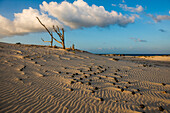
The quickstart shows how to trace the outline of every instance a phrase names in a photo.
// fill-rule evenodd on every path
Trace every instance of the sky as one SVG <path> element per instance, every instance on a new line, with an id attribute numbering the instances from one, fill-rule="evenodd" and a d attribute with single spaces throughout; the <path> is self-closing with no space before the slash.
<path id="1" fill-rule="evenodd" d="M 74 43 L 75 48 L 88 51 L 93 53 L 132 54 L 170 54 L 170 0 L 0 0 L 0 42 L 13 43 L 19 42 L 25 44 L 50 45 L 49 43 L 45 43 L 40 39 L 42 38 L 46 41 L 51 40 L 50 36 L 41 25 L 36 18 L 37 17 L 47 26 L 50 31 L 54 31 L 52 28 L 53 24 L 65 29 L 65 37 L 66 47 L 70 47 Z M 54 32 L 53 32 L 54 38 L 59 39 L 58 35 Z M 54 45 L 61 46 L 58 42 L 54 42 Z"/>

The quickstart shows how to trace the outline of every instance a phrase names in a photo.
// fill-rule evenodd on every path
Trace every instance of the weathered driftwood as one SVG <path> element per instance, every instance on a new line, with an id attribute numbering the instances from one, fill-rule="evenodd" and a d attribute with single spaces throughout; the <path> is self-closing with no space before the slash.
<path id="1" fill-rule="evenodd" d="M 61 40 L 62 41 L 59 41 L 53 37 L 52 31 L 51 33 L 46 26 L 42 23 L 38 17 L 36 17 L 40 23 L 46 30 L 50 35 L 51 37 L 51 41 L 48 41 L 51 43 L 51 47 L 53 43 L 53 39 L 57 42 L 61 44 L 63 47 L 64 50 L 65 48 L 64 35 L 64 28 L 60 29 L 62 30 L 62 34 L 60 31 L 60 30 L 58 26 L 55 26 L 58 28 L 56 29 L 54 25 L 53 27 L 54 31 L 57 33 Z"/>

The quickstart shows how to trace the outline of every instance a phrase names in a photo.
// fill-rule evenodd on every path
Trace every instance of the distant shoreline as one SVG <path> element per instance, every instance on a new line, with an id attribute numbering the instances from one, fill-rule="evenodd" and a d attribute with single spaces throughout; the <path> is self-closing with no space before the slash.
<path id="1" fill-rule="evenodd" d="M 170 56 L 170 54 L 96 54 L 98 55 L 111 56 Z"/>

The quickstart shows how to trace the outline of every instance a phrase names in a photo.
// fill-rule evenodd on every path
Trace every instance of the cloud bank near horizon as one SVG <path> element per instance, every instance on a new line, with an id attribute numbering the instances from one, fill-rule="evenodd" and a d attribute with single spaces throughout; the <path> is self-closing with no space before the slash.
<path id="1" fill-rule="evenodd" d="M 126 26 L 127 24 L 134 23 L 136 17 L 135 15 L 127 16 L 122 15 L 122 14 L 112 10 L 111 12 L 106 11 L 104 7 L 102 6 L 98 6 L 94 5 L 90 6 L 85 2 L 82 0 L 78 0 L 71 3 L 70 3 L 66 1 L 61 2 L 60 4 L 56 2 L 52 2 L 48 3 L 44 1 L 40 6 L 40 11 L 36 9 L 29 7 L 29 9 L 23 9 L 22 13 L 14 13 L 14 20 L 12 21 L 0 15 L 0 26 L 1 24 L 0 31 L 0 38 L 11 36 L 28 34 L 28 33 L 45 31 L 44 29 L 37 20 L 36 17 L 39 17 L 42 22 L 50 29 L 52 29 L 52 25 L 57 25 L 60 27 L 68 27 L 72 29 L 77 29 L 81 28 L 98 26 L 99 27 L 107 27 L 111 25 L 115 25 L 116 24 L 120 26 Z M 52 18 L 49 17 L 51 16 Z"/>

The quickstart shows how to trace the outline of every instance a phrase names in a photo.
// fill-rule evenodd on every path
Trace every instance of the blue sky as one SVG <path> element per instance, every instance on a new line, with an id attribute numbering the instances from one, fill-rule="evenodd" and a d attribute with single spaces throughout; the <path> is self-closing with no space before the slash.
<path id="1" fill-rule="evenodd" d="M 170 54 L 170 6 L 169 8 L 170 0 L 83 0 L 68 0 L 64 2 L 61 0 L 53 0 L 53 2 L 50 0 L 0 0 L 0 22 L 1 26 L 0 31 L 0 42 L 4 42 L 13 43 L 19 42 L 27 44 L 33 44 L 50 45 L 41 41 L 41 37 L 45 40 L 51 40 L 49 35 L 38 22 L 34 16 L 38 16 L 42 20 L 44 24 L 51 26 L 55 24 L 61 26 L 65 28 L 66 47 L 70 47 L 74 42 L 76 48 L 89 51 L 95 53 L 107 53 L 130 54 Z M 61 45 L 55 42 L 57 46 Z M 57 35 L 54 36 L 59 39 Z"/>

